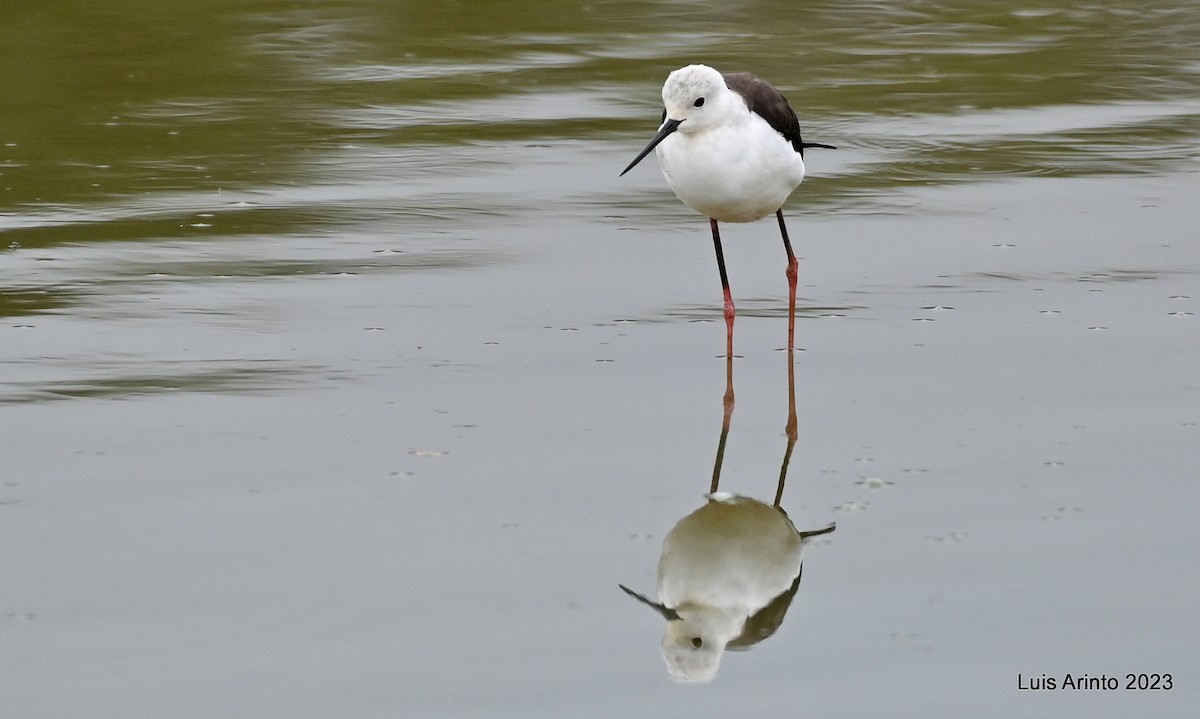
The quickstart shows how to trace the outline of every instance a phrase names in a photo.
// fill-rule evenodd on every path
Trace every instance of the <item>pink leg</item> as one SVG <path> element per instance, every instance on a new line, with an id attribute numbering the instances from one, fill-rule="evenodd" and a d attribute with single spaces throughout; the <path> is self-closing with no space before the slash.
<path id="1" fill-rule="evenodd" d="M 776 214 L 788 259 L 788 265 L 786 271 L 789 287 L 789 304 L 787 349 L 790 351 L 795 347 L 794 340 L 795 311 L 798 274 L 798 261 L 792 249 L 784 221 L 781 208 Z"/>
<path id="2" fill-rule="evenodd" d="M 729 288 L 725 286 L 724 291 L 724 316 L 727 328 L 727 357 L 733 358 L 733 329 L 735 317 L 735 308 Z"/>

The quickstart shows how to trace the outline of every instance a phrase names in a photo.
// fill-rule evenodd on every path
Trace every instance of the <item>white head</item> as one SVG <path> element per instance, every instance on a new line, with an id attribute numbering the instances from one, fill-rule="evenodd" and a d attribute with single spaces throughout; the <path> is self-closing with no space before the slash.
<path id="1" fill-rule="evenodd" d="M 728 643 L 740 633 L 743 621 L 713 607 L 696 606 L 678 609 L 678 618 L 667 622 L 661 648 L 663 659 L 671 679 L 683 683 L 706 683 L 712 681 L 717 675 L 721 658 Z"/>
<path id="2" fill-rule="evenodd" d="M 721 658 L 729 642 L 738 637 L 745 623 L 745 616 L 739 617 L 715 607 L 689 602 L 676 609 L 654 601 L 624 586 L 618 586 L 630 596 L 655 610 L 667 620 L 661 647 L 662 655 L 671 680 L 683 683 L 706 683 L 715 679 Z"/>
<path id="3" fill-rule="evenodd" d="M 623 175 L 635 166 L 659 144 L 674 132 L 690 133 L 704 130 L 723 123 L 741 104 L 741 111 L 745 111 L 745 105 L 740 96 L 728 88 L 722 75 L 712 68 L 704 65 L 690 65 L 671 72 L 662 90 L 665 117 L 657 132 L 647 145 L 621 173 Z"/>
<path id="4" fill-rule="evenodd" d="M 722 75 L 713 68 L 703 65 L 690 65 L 671 72 L 661 90 L 667 120 L 679 120 L 678 131 L 688 133 L 699 131 L 721 122 L 722 115 L 728 111 L 729 105 L 737 96 L 728 88 Z"/>

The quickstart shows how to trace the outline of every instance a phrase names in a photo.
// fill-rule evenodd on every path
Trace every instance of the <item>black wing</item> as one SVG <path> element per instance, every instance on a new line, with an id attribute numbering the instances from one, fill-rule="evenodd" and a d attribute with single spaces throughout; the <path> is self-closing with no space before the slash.
<path id="1" fill-rule="evenodd" d="M 728 87 L 742 96 L 750 111 L 759 115 L 773 128 L 792 144 L 794 150 L 803 156 L 803 148 L 808 147 L 820 147 L 836 149 L 829 145 L 803 142 L 801 135 L 798 118 L 783 94 L 769 83 L 748 72 L 722 74 Z"/>

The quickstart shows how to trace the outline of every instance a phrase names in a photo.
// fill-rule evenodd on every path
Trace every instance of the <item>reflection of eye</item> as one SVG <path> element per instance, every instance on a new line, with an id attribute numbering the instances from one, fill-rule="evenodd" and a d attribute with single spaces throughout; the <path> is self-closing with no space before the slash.
<path id="1" fill-rule="evenodd" d="M 703 645 L 703 641 L 701 637 L 698 636 L 691 638 L 691 642 L 694 648 L 700 649 Z"/>
<path id="2" fill-rule="evenodd" d="M 704 105 L 705 99 L 704 97 L 700 97 L 694 101 L 694 107 L 700 107 Z"/>

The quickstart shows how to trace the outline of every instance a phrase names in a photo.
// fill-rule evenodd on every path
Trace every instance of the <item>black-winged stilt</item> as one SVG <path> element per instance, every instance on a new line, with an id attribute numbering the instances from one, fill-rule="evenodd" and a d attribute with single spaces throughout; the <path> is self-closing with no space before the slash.
<path id="1" fill-rule="evenodd" d="M 624 175 L 654 149 L 667 183 L 685 205 L 709 217 L 724 296 L 724 315 L 727 327 L 727 354 L 731 356 L 735 308 L 729 286 L 717 222 L 750 222 L 774 213 L 777 217 L 788 261 L 789 303 L 788 349 L 794 347 L 794 325 L 798 262 L 792 249 L 782 213 L 782 205 L 805 177 L 803 150 L 809 147 L 834 148 L 830 145 L 802 141 L 798 119 L 782 93 L 768 83 L 749 73 L 723 74 L 706 65 L 690 65 L 671 72 L 662 89 L 664 108 L 662 123 L 650 142 L 620 174 Z"/>

